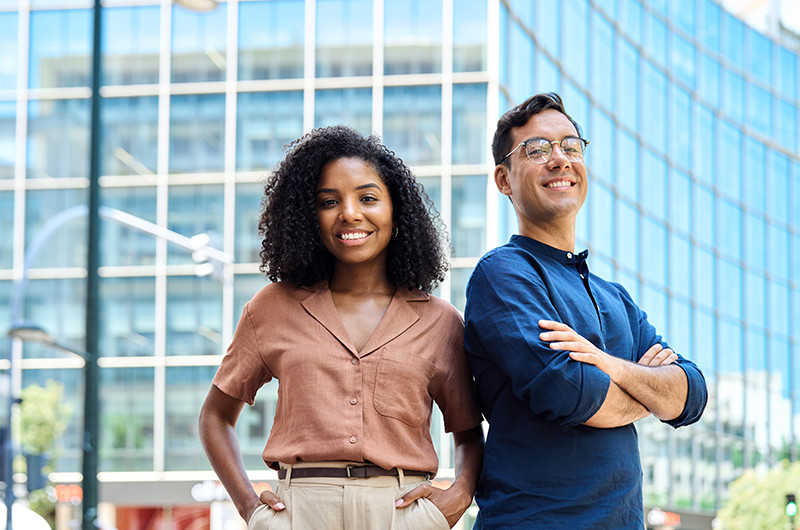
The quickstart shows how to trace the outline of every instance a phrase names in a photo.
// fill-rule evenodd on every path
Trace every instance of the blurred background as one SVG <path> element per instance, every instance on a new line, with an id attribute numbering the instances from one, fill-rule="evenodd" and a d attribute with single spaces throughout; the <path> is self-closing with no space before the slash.
<path id="1" fill-rule="evenodd" d="M 490 143 L 498 115 L 538 91 L 558 91 L 591 142 L 586 157 L 593 184 L 578 224 L 578 247 L 589 248 L 592 271 L 624 285 L 676 351 L 696 361 L 708 380 L 711 401 L 700 424 L 675 431 L 650 418 L 638 423 L 649 526 L 710 529 L 731 483 L 747 469 L 767 469 L 785 459 L 796 461 L 800 447 L 800 187 L 798 21 L 787 2 L 718 2 L 711 0 L 237 0 L 188 4 L 142 0 L 106 0 L 97 19 L 93 0 L 0 0 L 0 328 L 12 332 L 0 347 L 1 424 L 6 457 L 2 473 L 21 502 L 48 507 L 55 529 L 76 528 L 96 504 L 102 527 L 125 529 L 229 529 L 242 527 L 203 454 L 196 429 L 199 409 L 246 300 L 267 282 L 260 274 L 256 227 L 264 179 L 283 155 L 285 145 L 312 128 L 339 123 L 377 134 L 415 170 L 449 230 L 453 249 L 452 272 L 436 293 L 463 311 L 466 281 L 478 257 L 516 232 L 515 212 L 494 187 Z M 274 412 L 277 384 L 262 388 L 255 406 L 246 408 L 237 427 L 245 462 L 258 489 L 276 484 L 260 457 Z M 30 423 L 44 412 L 24 412 L 27 388 L 51 389 L 49 414 L 64 424 L 45 447 L 31 447 Z M 451 444 L 437 415 L 432 429 L 441 460 L 440 479 L 453 478 Z"/>

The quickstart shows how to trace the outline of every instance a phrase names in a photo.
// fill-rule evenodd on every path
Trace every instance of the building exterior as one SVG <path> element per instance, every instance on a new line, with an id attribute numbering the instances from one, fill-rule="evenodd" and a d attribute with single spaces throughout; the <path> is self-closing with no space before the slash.
<path id="1" fill-rule="evenodd" d="M 314 127 L 344 122 L 365 133 L 375 132 L 412 167 L 434 201 L 451 235 L 454 268 L 437 294 L 463 310 L 465 284 L 478 257 L 517 230 L 513 211 L 494 187 L 489 146 L 498 114 L 537 91 L 558 91 L 592 143 L 586 154 L 593 186 L 579 224 L 578 245 L 590 249 L 590 268 L 625 285 L 673 347 L 696 361 L 706 375 L 712 397 L 700 424 L 676 431 L 649 420 L 639 422 L 647 506 L 683 516 L 683 528 L 710 528 L 710 518 L 726 497 L 727 484 L 747 469 L 798 457 L 800 405 L 800 182 L 798 53 L 748 27 L 712 0 L 575 0 L 556 2 L 524 0 L 231 0 L 208 12 L 194 12 L 164 0 L 109 0 L 104 4 L 101 97 L 101 203 L 189 237 L 202 233 L 235 259 L 222 283 L 200 275 L 189 251 L 109 220 L 102 223 L 100 355 L 100 491 L 103 520 L 122 529 L 146 528 L 154 521 L 180 522 L 206 516 L 217 529 L 230 511 L 204 457 L 197 435 L 197 413 L 245 302 L 261 285 L 256 228 L 263 182 L 287 143 Z M 85 0 L 0 0 L 0 320 L 9 325 L 23 275 L 31 278 L 22 298 L 21 315 L 79 350 L 84 344 L 87 221 L 79 214 L 59 224 L 58 214 L 86 204 L 88 196 L 92 2 Z M 8 339 L 2 356 L 21 359 L 21 379 L 5 370 L 6 389 L 59 380 L 74 409 L 52 480 L 59 484 L 65 525 L 80 475 L 83 382 L 80 361 L 46 347 Z M 238 427 L 245 462 L 255 483 L 275 483 L 259 457 L 274 414 L 275 384 L 262 388 L 256 405 L 245 409 Z M 450 443 L 438 424 L 434 428 L 444 479 L 452 475 Z M 44 231 L 52 235 L 27 265 L 24 254 Z"/>

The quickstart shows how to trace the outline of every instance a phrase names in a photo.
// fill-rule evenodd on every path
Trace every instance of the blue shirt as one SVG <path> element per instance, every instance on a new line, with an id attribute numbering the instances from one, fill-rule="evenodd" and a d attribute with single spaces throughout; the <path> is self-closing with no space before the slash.
<path id="1" fill-rule="evenodd" d="M 490 425 L 486 443 L 484 464 L 476 495 L 480 511 L 475 528 L 558 528 L 643 529 L 642 475 L 636 430 L 633 424 L 607 430 L 583 425 L 602 406 L 610 384 L 609 376 L 595 366 L 570 359 L 568 352 L 552 350 L 538 335 L 544 330 L 537 325 L 540 318 L 563 322 L 604 351 L 635 363 L 656 342 L 668 347 L 622 286 L 602 280 L 588 271 L 586 250 L 578 254 L 560 250 L 517 234 L 505 245 L 488 252 L 479 262 L 467 286 L 465 344 L 474 376 L 479 404 Z M 682 415 L 667 424 L 677 427 L 698 421 L 708 400 L 705 380 L 695 364 L 679 356 L 678 365 L 685 371 L 688 383 L 687 401 Z"/>

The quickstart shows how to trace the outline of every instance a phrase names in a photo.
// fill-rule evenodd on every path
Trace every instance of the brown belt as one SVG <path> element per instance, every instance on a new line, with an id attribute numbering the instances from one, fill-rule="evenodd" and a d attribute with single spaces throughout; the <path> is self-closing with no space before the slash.
<path id="1" fill-rule="evenodd" d="M 359 466 L 349 465 L 344 467 L 292 468 L 291 478 L 369 478 L 383 476 L 398 476 L 398 471 L 396 467 L 388 470 L 378 466 L 370 465 Z M 423 476 L 430 479 L 430 472 L 410 470 L 403 470 L 404 476 Z M 282 468 L 278 470 L 278 478 L 282 480 L 287 476 L 287 469 Z"/>

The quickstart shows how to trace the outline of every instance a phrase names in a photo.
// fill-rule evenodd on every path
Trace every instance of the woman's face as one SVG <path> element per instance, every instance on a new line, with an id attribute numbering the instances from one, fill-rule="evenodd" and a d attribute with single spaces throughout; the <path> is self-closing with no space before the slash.
<path id="1" fill-rule="evenodd" d="M 393 226 L 393 207 L 389 192 L 381 177 L 372 165 L 358 158 L 347 157 L 331 161 L 323 167 L 316 191 L 316 207 L 322 241 L 327 250 L 333 255 L 338 265 L 376 264 L 386 268 L 386 250 L 391 239 Z"/>

